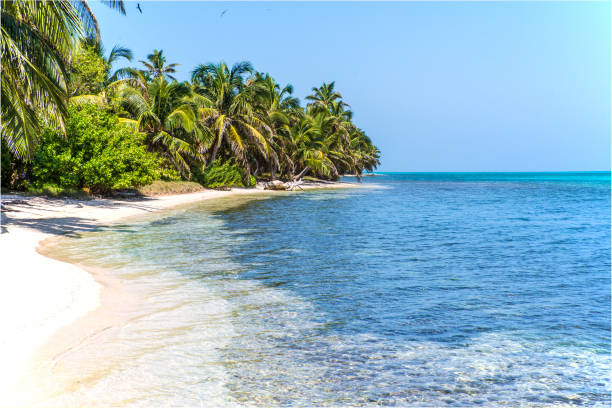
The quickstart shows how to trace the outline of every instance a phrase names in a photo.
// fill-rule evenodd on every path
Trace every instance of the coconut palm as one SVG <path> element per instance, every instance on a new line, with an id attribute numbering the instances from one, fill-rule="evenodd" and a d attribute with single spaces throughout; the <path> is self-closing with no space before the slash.
<path id="1" fill-rule="evenodd" d="M 274 179 L 276 170 L 283 170 L 281 166 L 291 173 L 294 171 L 294 166 L 289 154 L 290 151 L 287 144 L 290 143 L 290 125 L 296 121 L 301 112 L 298 99 L 292 96 L 293 88 L 290 84 L 281 89 L 280 85 L 268 74 L 256 73 L 252 82 L 255 88 L 255 97 L 254 102 L 256 114 L 271 129 L 272 135 L 272 142 L 271 147 L 278 160 L 270 160 L 268 161 L 271 178 Z"/>
<path id="2" fill-rule="evenodd" d="M 239 165 L 243 168 L 248 179 L 251 173 L 251 164 L 258 165 L 253 158 L 260 157 L 265 161 L 278 159 L 270 147 L 272 140 L 272 129 L 254 111 L 253 101 L 256 91 L 253 80 L 246 83 L 245 77 L 253 72 L 250 62 L 241 62 L 233 65 L 231 69 L 223 62 L 220 63 L 200 65 L 193 70 L 192 77 L 194 92 L 198 95 L 199 111 L 199 119 L 210 131 L 214 136 L 214 142 L 208 163 L 213 162 L 221 152 L 226 156 L 232 156 L 236 158 Z"/>
<path id="3" fill-rule="evenodd" d="M 332 82 L 328 84 L 324 83 L 318 88 L 312 88 L 313 93 L 305 98 L 312 101 L 307 107 L 307 111 L 313 116 L 323 115 L 327 120 L 328 129 L 326 130 L 333 141 L 333 149 L 340 151 L 344 151 L 350 142 L 350 134 L 354 127 L 352 120 L 352 111 L 348 110 L 349 105 L 342 100 L 342 96 L 339 92 L 335 91 L 335 83 Z"/>
<path id="4" fill-rule="evenodd" d="M 140 61 L 145 67 L 145 71 L 149 73 L 153 78 L 164 77 L 173 80 L 177 79 L 170 74 L 177 73 L 175 68 L 180 64 L 174 63 L 166 65 L 166 59 L 163 55 L 163 50 L 154 50 L 153 53 L 148 55 L 147 58 L 148 61 Z"/>
<path id="5" fill-rule="evenodd" d="M 337 178 L 338 172 L 330 154 L 330 139 L 325 137 L 326 128 L 325 119 L 322 115 L 315 117 L 309 115 L 305 115 L 292 127 L 290 132 L 293 145 L 292 159 L 296 167 L 302 170 L 293 179 L 298 179 L 312 171 L 317 176 L 322 176 L 328 178 Z"/>
<path id="6" fill-rule="evenodd" d="M 146 85 L 146 90 L 124 84 L 120 86 L 119 93 L 123 106 L 131 115 L 131 119 L 124 119 L 123 123 L 130 123 L 146 134 L 150 149 L 158 152 L 171 161 L 182 174 L 186 176 L 190 174 L 190 159 L 202 164 L 204 158 L 204 154 L 210 146 L 211 137 L 207 130 L 198 124 L 194 107 L 192 89 L 188 83 L 168 82 L 162 77 L 157 77 Z"/>
<path id="7" fill-rule="evenodd" d="M 380 164 L 379 157 L 380 159 L 380 152 L 372 143 L 371 139 L 360 129 L 357 129 L 352 133 L 350 145 L 350 151 L 354 157 L 356 170 L 357 170 L 356 174 L 359 175 L 365 170 L 372 171 Z"/>
<path id="8" fill-rule="evenodd" d="M 328 112 L 329 114 L 331 129 L 330 131 L 335 140 L 335 146 L 339 149 L 343 149 L 350 143 L 350 133 L 355 127 L 352 121 L 352 111 L 345 109 L 349 105 L 339 100 L 330 103 Z M 322 111 L 324 114 L 326 111 Z"/>
<path id="9" fill-rule="evenodd" d="M 67 113 L 66 101 L 67 95 L 67 66 L 73 48 L 74 40 L 85 35 L 99 32 L 98 24 L 86 1 L 74 1 L 63 0 L 51 1 L 1 0 L 1 20 L 0 51 L 2 56 L 1 71 L 1 96 L 2 101 L 0 130 L 2 137 L 13 154 L 20 158 L 30 159 L 43 123 L 64 131 L 64 123 Z M 123 1 L 109 1 L 109 6 L 123 10 Z"/>
<path id="10" fill-rule="evenodd" d="M 324 83 L 319 87 L 313 87 L 312 90 L 313 94 L 306 97 L 307 100 L 312 101 L 311 105 L 319 111 L 322 110 L 329 111 L 333 103 L 337 102 L 343 106 L 350 106 L 342 101 L 342 96 L 339 92 L 335 91 L 335 81 L 328 84 Z"/>
<path id="11" fill-rule="evenodd" d="M 20 158 L 29 158 L 42 124 L 41 119 L 61 129 L 64 127 L 64 119 L 67 113 L 66 102 L 66 65 L 72 49 L 72 40 L 82 33 L 83 28 L 76 10 L 69 2 L 36 2 L 24 0 L 2 1 L 1 53 L 2 57 L 1 80 L 2 115 L 2 135 L 11 151 Z"/>

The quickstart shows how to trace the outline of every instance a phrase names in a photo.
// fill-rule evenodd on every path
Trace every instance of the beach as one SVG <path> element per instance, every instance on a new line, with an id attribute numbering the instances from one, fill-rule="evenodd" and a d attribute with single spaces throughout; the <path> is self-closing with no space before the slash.
<path id="1" fill-rule="evenodd" d="M 32 374 L 42 362 L 34 360 L 36 353 L 61 329 L 100 307 L 102 294 L 108 283 L 79 267 L 43 256 L 38 251 L 42 242 L 59 236 L 72 235 L 92 231 L 101 226 L 111 224 L 129 217 L 142 215 L 182 205 L 187 205 L 206 200 L 247 194 L 279 194 L 261 189 L 234 189 L 227 191 L 208 190 L 194 193 L 153 197 L 131 200 L 97 199 L 88 200 L 56 199 L 10 195 L 3 195 L 2 230 L 0 237 L 0 255 L 3 260 L 3 272 L 0 276 L 0 328 L 0 359 L 3 363 L 0 369 L 0 406 L 27 406 L 32 393 Z M 308 183 L 303 189 L 353 187 L 358 185 L 347 183 Z"/>

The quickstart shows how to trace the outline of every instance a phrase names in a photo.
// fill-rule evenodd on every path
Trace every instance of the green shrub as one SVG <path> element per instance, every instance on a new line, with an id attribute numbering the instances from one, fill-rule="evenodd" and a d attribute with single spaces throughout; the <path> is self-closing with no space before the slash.
<path id="1" fill-rule="evenodd" d="M 108 68 L 102 57 L 98 54 L 93 46 L 81 45 L 73 55 L 69 79 L 69 87 L 71 95 L 96 94 L 102 91 L 102 84 L 106 78 L 106 73 Z"/>
<path id="2" fill-rule="evenodd" d="M 245 175 L 244 170 L 235 164 L 233 160 L 228 160 L 222 163 L 219 158 L 212 163 L 212 164 L 205 168 L 203 172 L 199 173 L 194 173 L 194 178 L 202 184 L 210 188 L 227 187 L 245 187 L 244 178 L 245 180 Z M 255 186 L 256 182 L 255 178 L 251 175 L 249 185 L 251 187 Z"/>
<path id="3" fill-rule="evenodd" d="M 43 132 L 40 148 L 34 158 L 31 171 L 32 179 L 32 189 L 41 188 L 45 185 L 54 185 L 63 189 L 78 189 L 87 188 L 93 193 L 108 193 L 112 189 L 121 189 L 146 185 L 159 178 L 161 161 L 155 153 L 147 152 L 144 143 L 144 135 L 126 126 L 120 124 L 117 117 L 91 104 L 78 107 L 70 106 L 65 138 L 48 129 Z"/>

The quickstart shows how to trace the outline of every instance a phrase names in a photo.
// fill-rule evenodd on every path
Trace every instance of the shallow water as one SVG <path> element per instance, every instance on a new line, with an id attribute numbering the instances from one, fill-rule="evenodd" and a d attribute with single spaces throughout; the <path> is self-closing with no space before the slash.
<path id="1" fill-rule="evenodd" d="M 491 406 L 610 405 L 610 173 L 436 174 L 389 174 L 363 179 L 381 186 L 373 189 L 322 190 L 271 196 L 235 197 L 164 212 L 63 242 L 57 254 L 72 261 L 108 268 L 107 274 L 123 283 L 135 300 L 121 307 L 121 318 L 58 359 L 54 368 L 56 390 L 43 401 L 46 405 L 197 406 L 243 405 L 254 406 L 351 406 L 366 405 L 455 406 L 478 405 Z"/>

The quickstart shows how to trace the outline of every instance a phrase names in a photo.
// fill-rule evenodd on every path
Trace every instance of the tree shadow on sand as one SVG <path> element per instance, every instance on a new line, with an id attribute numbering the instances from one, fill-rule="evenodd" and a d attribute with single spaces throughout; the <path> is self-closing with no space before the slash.
<path id="1" fill-rule="evenodd" d="M 83 219 L 78 217 L 61 217 L 41 219 L 39 218 L 30 218 L 10 219 L 2 213 L 2 233 L 7 233 L 6 226 L 12 226 L 21 227 L 53 235 L 60 235 L 72 237 L 80 237 L 80 233 L 87 232 L 102 231 L 104 227 L 90 220 Z"/>
<path id="2" fill-rule="evenodd" d="M 8 202 L 9 209 L 1 213 L 1 233 L 9 233 L 8 227 L 12 226 L 26 228 L 48 234 L 79 238 L 81 233 L 101 231 L 111 229 L 126 232 L 130 232 L 129 228 L 121 224 L 104 225 L 90 219 L 74 216 L 49 217 L 45 218 L 37 217 L 10 217 L 11 212 L 27 213 L 33 210 L 43 210 L 47 212 L 59 211 L 59 208 L 68 204 L 84 207 L 112 209 L 131 207 L 147 212 L 157 211 L 144 205 L 149 199 L 144 198 L 136 200 L 122 200 L 104 201 L 100 200 L 84 202 L 72 200 L 53 200 L 45 199 L 43 203 L 36 200 L 27 200 L 29 202 L 11 206 Z M 57 211 L 49 207 L 58 207 Z"/>

